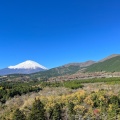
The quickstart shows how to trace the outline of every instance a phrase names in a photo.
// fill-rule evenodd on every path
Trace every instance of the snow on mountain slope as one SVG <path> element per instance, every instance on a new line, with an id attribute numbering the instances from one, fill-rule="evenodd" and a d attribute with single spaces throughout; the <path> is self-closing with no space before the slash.
<path id="1" fill-rule="evenodd" d="M 44 70 L 47 70 L 47 68 L 41 65 L 34 61 L 28 60 L 26 61 L 14 66 L 10 66 L 7 68 L 12 69 L 35 69 L 40 68 Z"/>
<path id="2" fill-rule="evenodd" d="M 4 75 L 15 74 L 29 74 L 42 71 L 47 70 L 49 70 L 47 68 L 41 65 L 36 62 L 29 60 L 26 61 L 14 66 L 10 66 L 7 68 L 1 69 L 0 71 L 0 75 Z"/>

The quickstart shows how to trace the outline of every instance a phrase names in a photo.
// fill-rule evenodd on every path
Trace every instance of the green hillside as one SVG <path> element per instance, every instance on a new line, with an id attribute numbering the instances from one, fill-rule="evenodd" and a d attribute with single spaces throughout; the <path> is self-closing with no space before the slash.
<path id="1" fill-rule="evenodd" d="M 111 58 L 102 62 L 99 62 L 92 65 L 88 67 L 87 66 L 86 72 L 96 72 L 100 71 L 113 72 L 120 72 L 120 56 L 116 56 L 116 57 Z"/>
<path id="2" fill-rule="evenodd" d="M 67 67 L 64 66 L 55 68 L 49 70 L 36 73 L 30 75 L 32 79 L 33 78 L 36 78 L 41 77 L 39 78 L 46 79 L 52 77 L 60 76 L 68 74 L 73 74 L 77 72 L 77 71 L 81 69 L 81 67 L 79 66 L 74 65 L 76 66 L 73 65 L 71 65 Z"/>

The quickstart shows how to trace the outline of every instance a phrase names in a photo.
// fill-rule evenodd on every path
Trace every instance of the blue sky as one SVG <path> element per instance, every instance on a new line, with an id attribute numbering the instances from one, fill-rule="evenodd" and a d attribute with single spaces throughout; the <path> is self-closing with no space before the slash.
<path id="1" fill-rule="evenodd" d="M 0 61 L 0 69 L 8 66 L 17 64 L 26 60 L 33 60 L 49 68 L 50 68 L 73 62 L 81 62 L 89 60 L 98 60 L 103 58 L 111 54 L 120 53 L 120 0 L 43 0 L 1 0 L 0 3 L 0 56 L 1 54 Z"/>

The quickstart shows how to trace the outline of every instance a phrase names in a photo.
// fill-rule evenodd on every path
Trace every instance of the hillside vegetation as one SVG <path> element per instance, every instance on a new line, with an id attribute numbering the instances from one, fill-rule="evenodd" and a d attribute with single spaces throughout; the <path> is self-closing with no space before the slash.
<path id="1" fill-rule="evenodd" d="M 120 56 L 116 56 L 116 57 L 111 58 L 102 62 L 99 62 L 87 67 L 86 72 L 96 72 L 100 71 L 113 72 L 120 72 Z"/>
<path id="2" fill-rule="evenodd" d="M 41 90 L 42 89 L 38 86 L 37 86 L 35 82 L 23 83 L 25 82 L 3 82 L 1 83 L 0 84 L 0 103 L 5 103 L 8 99 L 12 98 L 17 95 L 22 96 L 20 95 L 26 94 L 32 92 L 37 92 Z"/>
<path id="3" fill-rule="evenodd" d="M 31 78 L 35 78 L 34 79 L 39 77 L 43 80 L 45 80 L 51 77 L 61 76 L 64 75 L 69 74 L 73 74 L 77 72 L 77 71 L 81 69 L 81 68 L 82 67 L 78 66 L 71 65 L 67 67 L 64 66 L 55 68 L 49 70 L 36 73 L 30 75 Z"/>
<path id="4" fill-rule="evenodd" d="M 59 67 L 55 68 L 45 71 L 32 74 L 30 76 L 32 79 L 39 78 L 42 80 L 48 80 L 48 78 L 53 77 L 68 75 L 70 75 L 74 74 L 79 71 L 81 71 L 85 73 L 88 72 L 86 73 L 93 72 L 99 72 L 103 71 L 108 72 L 120 72 L 120 55 L 112 55 L 96 63 L 92 63 L 92 65 L 88 66 L 90 65 L 86 66 L 85 65 L 82 67 L 81 68 L 79 64 L 73 64 Z"/>

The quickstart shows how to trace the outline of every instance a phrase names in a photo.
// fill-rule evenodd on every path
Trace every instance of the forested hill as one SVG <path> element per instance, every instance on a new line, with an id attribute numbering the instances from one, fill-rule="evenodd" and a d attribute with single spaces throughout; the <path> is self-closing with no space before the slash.
<path id="1" fill-rule="evenodd" d="M 120 72 L 120 56 L 116 56 L 116 57 L 111 58 L 101 62 L 99 62 L 87 67 L 86 72 L 96 72 L 100 71 L 113 72 Z"/>
<path id="2" fill-rule="evenodd" d="M 69 75 L 73 74 L 82 69 L 86 67 L 95 63 L 95 61 L 90 61 L 92 60 L 84 62 L 78 63 L 72 63 L 64 65 L 59 67 L 53 68 L 49 70 L 35 73 L 30 75 L 32 78 L 36 78 L 37 77 L 38 78 L 39 77 L 44 79 L 47 78 L 60 76 L 69 74 L 67 75 Z"/>
<path id="3" fill-rule="evenodd" d="M 62 66 L 62 67 L 53 68 L 49 70 L 36 73 L 29 75 L 33 78 L 40 77 L 40 78 L 45 79 L 52 77 L 60 76 L 68 74 L 73 74 L 82 68 L 79 66 L 78 66 L 71 65 L 67 67 Z"/>

